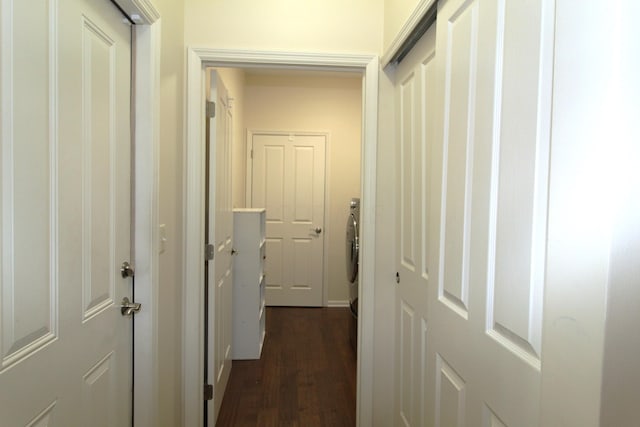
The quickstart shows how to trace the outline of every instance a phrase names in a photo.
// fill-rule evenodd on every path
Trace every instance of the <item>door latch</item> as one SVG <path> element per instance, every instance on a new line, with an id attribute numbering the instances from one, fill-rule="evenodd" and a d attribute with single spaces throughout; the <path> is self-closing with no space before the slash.
<path id="1" fill-rule="evenodd" d="M 121 312 L 123 316 L 131 316 L 134 314 L 138 313 L 141 309 L 141 304 L 139 303 L 134 303 L 129 300 L 128 297 L 124 297 L 121 303 Z"/>

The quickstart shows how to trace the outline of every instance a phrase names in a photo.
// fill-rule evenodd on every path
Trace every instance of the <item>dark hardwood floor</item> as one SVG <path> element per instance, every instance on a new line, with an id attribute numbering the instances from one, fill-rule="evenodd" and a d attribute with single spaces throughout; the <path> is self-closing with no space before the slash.
<path id="1" fill-rule="evenodd" d="M 297 426 L 301 427 L 324 426 L 338 427 L 355 425 L 356 400 L 356 362 L 355 355 L 349 344 L 348 331 L 350 311 L 346 308 L 300 308 L 268 307 L 266 314 L 266 335 L 261 359 L 254 361 L 233 361 L 231 374 L 216 426 Z"/>

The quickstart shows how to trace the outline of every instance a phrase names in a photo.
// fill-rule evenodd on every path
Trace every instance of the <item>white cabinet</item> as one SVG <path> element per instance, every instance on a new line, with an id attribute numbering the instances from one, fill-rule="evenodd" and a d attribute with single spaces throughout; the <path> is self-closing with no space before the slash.
<path id="1" fill-rule="evenodd" d="M 264 273 L 265 247 L 265 209 L 234 209 L 234 244 L 237 254 L 234 261 L 233 272 L 233 342 L 232 359 L 259 359 L 261 352 L 265 334 L 265 277 Z"/>

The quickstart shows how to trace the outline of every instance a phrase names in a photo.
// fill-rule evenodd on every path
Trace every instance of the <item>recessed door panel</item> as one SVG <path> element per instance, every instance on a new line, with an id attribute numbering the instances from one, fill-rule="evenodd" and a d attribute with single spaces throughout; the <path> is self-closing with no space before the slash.
<path id="1" fill-rule="evenodd" d="M 420 211 L 421 232 L 420 239 L 421 267 L 420 272 L 424 281 L 429 281 L 429 268 L 430 254 L 429 243 L 432 236 L 430 230 L 430 209 L 432 198 L 432 164 L 433 160 L 432 147 L 435 136 L 437 115 L 435 99 L 437 95 L 435 51 L 428 51 L 426 56 L 422 61 L 419 67 L 419 73 L 421 81 L 420 102 L 422 109 L 419 116 L 418 125 L 422 131 L 420 157 L 420 166 L 418 176 L 421 191 L 414 203 L 418 204 Z"/>
<path id="2" fill-rule="evenodd" d="M 416 373 L 414 370 L 414 324 L 415 312 L 405 301 L 401 301 L 400 328 L 400 402 L 400 416 L 402 421 L 405 426 L 409 426 L 414 425 L 414 410 L 413 408 L 415 403 L 414 384 Z"/>
<path id="3" fill-rule="evenodd" d="M 510 3 L 503 4 L 504 13 L 521 18 L 527 29 L 525 39 L 515 37 L 524 29 L 510 22 L 499 22 L 498 36 L 504 46 L 503 55 L 498 55 L 496 67 L 504 80 L 496 89 L 497 118 L 496 123 L 500 139 L 494 144 L 492 156 L 494 161 L 492 175 L 490 256 L 489 279 L 494 285 L 490 287 L 488 320 L 494 336 L 520 354 L 524 353 L 536 360 L 541 355 L 541 330 L 546 231 L 547 193 L 549 174 L 549 141 L 540 131 L 539 97 L 537 92 L 540 70 L 534 65 L 540 61 L 539 47 L 540 31 L 539 23 L 541 10 Z M 523 46 L 529 46 L 533 55 L 522 55 Z M 523 96 L 521 87 L 530 92 Z M 528 15 L 536 19 L 524 19 Z"/>
<path id="4" fill-rule="evenodd" d="M 266 288 L 276 288 L 281 289 L 284 278 L 284 268 L 283 263 L 285 259 L 284 254 L 284 249 L 283 240 L 279 238 L 270 238 L 266 240 L 266 251 L 269 255 L 265 261 L 265 272 L 269 272 L 266 275 Z"/>
<path id="5" fill-rule="evenodd" d="M 41 412 L 32 420 L 25 426 L 30 427 L 53 427 L 57 424 L 54 422 L 55 418 L 55 414 L 54 416 L 57 401 L 55 401 L 46 408 Z"/>
<path id="6" fill-rule="evenodd" d="M 484 410 L 484 414 L 483 427 L 507 427 L 507 425 L 502 422 L 499 418 L 489 407 L 485 405 Z"/>
<path id="7" fill-rule="evenodd" d="M 416 243 L 415 204 L 417 200 L 415 179 L 416 169 L 416 157 L 419 137 L 416 133 L 416 103 L 414 98 L 416 94 L 415 76 L 412 72 L 402 83 L 399 90 L 400 99 L 399 103 L 401 120 L 400 135 L 400 189 L 400 218 L 401 262 L 405 268 L 411 271 L 415 271 L 416 259 L 415 261 Z"/>
<path id="8" fill-rule="evenodd" d="M 58 194 L 56 185 L 55 162 L 57 150 L 55 88 L 57 71 L 53 60 L 57 47 L 54 39 L 48 32 L 50 23 L 57 24 L 48 1 L 26 2 L 5 1 L 2 12 L 2 67 L 2 139 L 0 150 L 2 185 L 0 189 L 2 208 L 0 235 L 2 239 L 0 270 L 1 338 L 0 342 L 1 370 L 21 360 L 52 341 L 57 335 L 56 327 L 57 307 L 56 299 L 57 283 L 55 252 L 57 243 L 56 228 Z M 38 79 L 24 79 L 25 72 L 34 68 L 38 70 Z M 35 29 L 18 23 L 26 20 L 31 21 Z M 34 259 L 39 264 L 34 269 Z M 23 102 L 30 98 L 34 102 Z M 8 16 L 10 9 L 14 16 Z"/>
<path id="9" fill-rule="evenodd" d="M 318 197 L 314 192 L 314 175 L 318 173 L 314 168 L 314 147 L 297 146 L 293 148 L 294 174 L 293 215 L 292 220 L 297 223 L 312 224 L 313 216 L 314 199 Z"/>
<path id="10" fill-rule="evenodd" d="M 465 425 L 465 412 L 466 408 L 465 403 L 466 386 L 465 382 L 447 362 L 439 355 L 437 355 L 436 370 L 436 401 L 435 424 L 438 427 L 461 427 Z"/>
<path id="11" fill-rule="evenodd" d="M 86 422 L 96 426 L 107 427 L 114 422 L 113 415 L 109 412 L 111 407 L 109 404 L 111 397 L 109 391 L 114 385 L 114 378 L 113 353 L 110 353 L 101 360 L 88 371 L 83 377 L 83 397 L 84 403 L 89 409 L 89 414 L 87 414 Z"/>
<path id="12" fill-rule="evenodd" d="M 115 42 L 98 25 L 83 17 L 82 92 L 83 103 L 82 126 L 83 136 L 86 142 L 83 148 L 83 216 L 82 220 L 83 234 L 83 255 L 82 270 L 84 277 L 83 283 L 84 319 L 87 320 L 113 303 L 113 296 L 115 283 L 114 268 L 115 226 L 112 209 L 115 199 L 115 174 L 116 136 L 114 115 L 116 108 L 115 82 Z"/>
<path id="13" fill-rule="evenodd" d="M 313 241 L 310 239 L 293 239 L 291 243 L 293 246 L 292 253 L 294 254 L 293 263 L 293 268 L 292 289 L 302 289 L 309 290 L 312 282 L 312 277 L 310 277 L 310 272 L 314 270 L 311 264 L 313 261 L 312 253 L 313 249 Z"/>
<path id="14" fill-rule="evenodd" d="M 474 121 L 476 80 L 475 78 L 478 35 L 478 2 L 466 2 L 448 19 L 447 26 L 449 41 L 446 57 L 445 80 L 444 150 L 443 189 L 443 222 L 441 240 L 441 253 L 443 268 L 440 289 L 442 301 L 462 316 L 467 317 L 469 293 L 469 257 L 471 233 L 470 229 L 473 176 Z"/>
<path id="15" fill-rule="evenodd" d="M 263 206 L 267 209 L 267 221 L 271 221 L 284 222 L 284 152 L 283 147 L 278 146 L 268 147 L 264 147 L 264 190 L 263 197 L 260 201 Z"/>

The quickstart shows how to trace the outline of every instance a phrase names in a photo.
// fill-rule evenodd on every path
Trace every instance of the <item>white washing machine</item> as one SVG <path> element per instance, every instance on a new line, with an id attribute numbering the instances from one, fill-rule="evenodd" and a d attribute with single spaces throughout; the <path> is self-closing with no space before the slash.
<path id="1" fill-rule="evenodd" d="M 360 241 L 359 229 L 360 213 L 360 198 L 352 198 L 350 204 L 350 212 L 347 220 L 346 235 L 347 277 L 349 281 L 350 305 L 351 312 L 350 341 L 354 351 L 357 351 L 357 329 L 358 307 L 358 289 L 359 285 L 358 270 L 358 264 Z"/>

